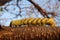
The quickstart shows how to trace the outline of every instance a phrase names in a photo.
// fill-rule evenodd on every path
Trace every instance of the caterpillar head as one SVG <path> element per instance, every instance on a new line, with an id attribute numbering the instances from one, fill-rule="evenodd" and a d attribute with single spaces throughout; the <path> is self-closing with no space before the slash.
<path id="1" fill-rule="evenodd" d="M 47 22 L 47 24 L 49 24 L 51 26 L 55 26 L 56 24 L 54 18 L 49 18 Z"/>

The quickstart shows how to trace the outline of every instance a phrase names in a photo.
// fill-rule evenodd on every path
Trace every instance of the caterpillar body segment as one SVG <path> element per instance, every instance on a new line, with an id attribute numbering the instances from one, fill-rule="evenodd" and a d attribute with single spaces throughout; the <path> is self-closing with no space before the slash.
<path id="1" fill-rule="evenodd" d="M 32 22 L 33 25 L 36 25 L 38 20 L 39 20 L 39 18 L 35 18 Z"/>
<path id="2" fill-rule="evenodd" d="M 32 22 L 33 22 L 35 18 L 28 18 L 23 22 L 25 25 L 32 26 Z"/>
<path id="3" fill-rule="evenodd" d="M 22 26 L 27 25 L 28 26 L 33 25 L 46 26 L 46 25 L 51 26 L 55 26 L 56 24 L 54 20 L 54 18 L 25 18 L 27 19 L 15 20 L 11 21 L 10 26 L 11 27 L 16 27 L 20 26 L 24 25 Z"/>
<path id="4" fill-rule="evenodd" d="M 41 25 L 45 26 L 46 25 L 48 24 L 46 23 L 48 20 L 48 18 L 42 18 L 41 21 Z"/>
<path id="5" fill-rule="evenodd" d="M 27 21 L 29 21 L 34 18 L 25 18 L 27 19 L 22 19 L 22 21 L 23 25 L 27 25 L 29 22 Z"/>
<path id="6" fill-rule="evenodd" d="M 30 26 L 35 19 L 33 18 L 31 18 L 28 22 L 28 23 Z"/>
<path id="7" fill-rule="evenodd" d="M 23 19 L 22 18 L 21 22 L 24 26 L 24 21 L 27 19 Z"/>
<path id="8" fill-rule="evenodd" d="M 22 24 L 21 20 L 13 20 L 12 22 L 11 20 L 10 27 L 17 27 L 21 25 L 22 25 Z"/>
<path id="9" fill-rule="evenodd" d="M 43 18 L 39 18 L 39 21 L 38 19 L 37 24 L 41 26 L 41 22 Z"/>

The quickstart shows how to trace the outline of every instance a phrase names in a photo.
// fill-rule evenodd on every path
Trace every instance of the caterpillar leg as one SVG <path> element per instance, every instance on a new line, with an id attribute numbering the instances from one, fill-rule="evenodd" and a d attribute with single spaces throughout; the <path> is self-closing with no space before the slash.
<path id="1" fill-rule="evenodd" d="M 28 27 L 28 25 L 23 25 L 23 27 Z"/>
<path id="2" fill-rule="evenodd" d="M 46 26 L 46 23 L 45 22 L 41 22 L 41 26 Z"/>
<path id="3" fill-rule="evenodd" d="M 13 28 L 17 26 L 15 25 L 10 26 Z"/>
<path id="4" fill-rule="evenodd" d="M 19 25 L 16 25 L 16 27 L 19 27 Z"/>

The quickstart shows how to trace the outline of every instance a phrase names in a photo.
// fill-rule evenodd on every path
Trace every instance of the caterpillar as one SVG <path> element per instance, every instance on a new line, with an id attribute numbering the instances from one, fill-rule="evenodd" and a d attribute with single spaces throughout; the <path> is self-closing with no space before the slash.
<path id="1" fill-rule="evenodd" d="M 16 20 L 11 21 L 10 26 L 11 27 L 18 27 L 24 25 L 35 25 L 44 26 L 48 26 L 46 25 L 55 27 L 56 25 L 55 20 L 54 22 L 54 18 L 24 18 L 26 19 Z"/>

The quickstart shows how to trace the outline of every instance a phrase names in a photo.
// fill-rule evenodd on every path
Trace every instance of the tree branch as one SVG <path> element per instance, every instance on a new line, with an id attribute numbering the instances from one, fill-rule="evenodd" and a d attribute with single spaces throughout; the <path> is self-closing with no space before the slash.
<path id="1" fill-rule="evenodd" d="M 31 0 L 27 0 L 34 5 L 37 10 L 41 13 L 41 16 L 42 14 L 44 18 L 45 17 L 49 18 L 49 17 L 46 11 L 43 9 L 37 4 Z"/>
<path id="2" fill-rule="evenodd" d="M 12 1 L 10 0 L 0 0 L 0 6 L 2 6 L 6 4 L 6 3 Z"/>

